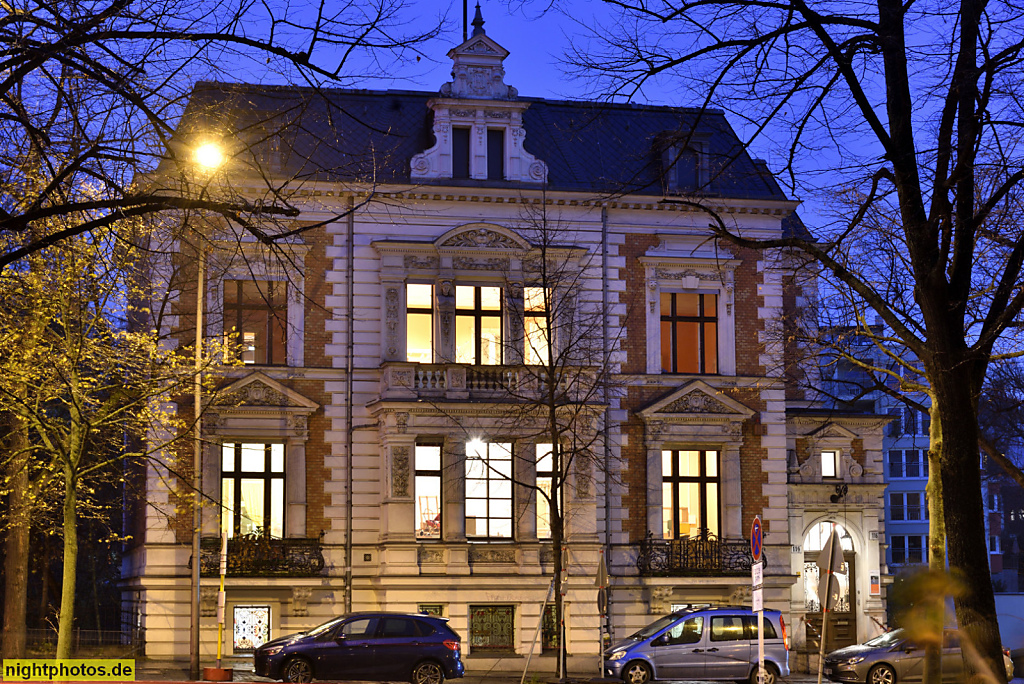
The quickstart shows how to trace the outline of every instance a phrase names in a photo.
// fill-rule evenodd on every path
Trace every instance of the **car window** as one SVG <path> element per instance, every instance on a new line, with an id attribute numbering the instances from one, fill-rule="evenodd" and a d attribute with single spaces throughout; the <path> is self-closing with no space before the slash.
<path id="1" fill-rule="evenodd" d="M 680 615 L 675 614 L 662 617 L 649 625 L 631 635 L 629 638 L 637 640 L 643 640 L 661 632 L 664 628 L 679 619 Z"/>
<path id="2" fill-rule="evenodd" d="M 343 635 L 347 638 L 367 638 L 375 635 L 378 619 L 371 617 L 365 618 L 356 618 L 349 621 L 344 624 L 339 631 L 339 635 Z"/>
<path id="3" fill-rule="evenodd" d="M 315 627 L 307 632 L 306 633 L 307 635 L 317 637 L 325 634 L 334 630 L 343 618 L 336 618 Z"/>
<path id="4" fill-rule="evenodd" d="M 711 619 L 711 641 L 733 641 L 745 639 L 745 634 L 743 620 L 741 616 L 713 616 Z"/>
<path id="5" fill-rule="evenodd" d="M 691 644 L 700 642 L 702 637 L 704 621 L 704 616 L 696 616 L 687 619 L 671 627 L 666 633 L 668 636 L 668 644 L 672 645 L 683 644 Z"/>
<path id="6" fill-rule="evenodd" d="M 433 625 L 428 622 L 421 620 L 413 620 L 418 636 L 429 636 L 435 633 L 435 629 Z"/>
<path id="7" fill-rule="evenodd" d="M 380 635 L 384 638 L 409 637 L 417 636 L 416 624 L 412 619 L 387 617 L 383 619 L 383 624 Z"/>
<path id="8" fill-rule="evenodd" d="M 747 616 L 743 619 L 747 622 L 749 638 L 752 639 L 757 639 L 758 635 L 757 624 L 757 616 Z M 765 632 L 764 639 L 774 639 L 778 638 L 777 633 L 771 620 L 766 616 L 764 619 Z"/>

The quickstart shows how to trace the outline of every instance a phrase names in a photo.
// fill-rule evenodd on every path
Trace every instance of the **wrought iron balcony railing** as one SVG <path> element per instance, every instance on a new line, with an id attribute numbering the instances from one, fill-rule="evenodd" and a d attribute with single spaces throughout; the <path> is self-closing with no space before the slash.
<path id="1" fill-rule="evenodd" d="M 649 532 L 644 540 L 638 544 L 637 567 L 641 576 L 716 576 L 749 574 L 753 562 L 749 542 L 726 542 L 704 529 L 700 534 L 676 539 L 657 539 Z"/>
<path id="2" fill-rule="evenodd" d="M 322 551 L 322 538 L 274 538 L 261 534 L 245 534 L 228 539 L 227 564 L 227 575 L 238 577 L 267 577 L 280 576 L 303 577 L 320 575 L 325 563 Z M 219 576 L 221 540 L 217 538 L 202 538 L 201 543 L 201 560 L 200 571 L 202 576 Z"/>

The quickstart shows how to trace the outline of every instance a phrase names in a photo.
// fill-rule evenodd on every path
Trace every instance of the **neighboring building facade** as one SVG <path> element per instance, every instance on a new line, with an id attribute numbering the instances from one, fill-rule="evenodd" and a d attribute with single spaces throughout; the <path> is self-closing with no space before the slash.
<path id="1" fill-rule="evenodd" d="M 775 237 L 794 228 L 794 208 L 761 162 L 749 159 L 720 112 L 524 99 L 503 82 L 505 51 L 478 24 L 471 38 L 451 51 L 454 79 L 437 93 L 330 91 L 207 84 L 196 89 L 181 135 L 194 144 L 213 129 L 226 138 L 247 115 L 266 120 L 303 113 L 283 127 L 290 137 L 249 148 L 272 170 L 291 176 L 311 169 L 296 222 L 325 223 L 281 241 L 277 259 L 251 239 L 216 233 L 205 256 L 204 334 L 211 340 L 235 331 L 246 348 L 238 365 L 222 368 L 223 382 L 203 420 L 204 572 L 201 607 L 204 653 L 215 652 L 217 536 L 224 525 L 230 534 L 225 652 L 242 654 L 264 640 L 304 629 L 352 608 L 442 613 L 462 636 L 469 670 L 521 670 L 537 636 L 535 669 L 552 670 L 556 631 L 546 604 L 553 565 L 550 518 L 537 501 L 555 476 L 543 417 L 522 409 L 546 386 L 534 371 L 549 354 L 578 360 L 577 387 L 599 387 L 587 378 L 611 377 L 600 392 L 560 405 L 559 416 L 576 409 L 562 447 L 578 455 L 566 477 L 567 644 L 571 672 L 594 672 L 604 636 L 621 638 L 677 605 L 750 603 L 749 529 L 759 515 L 766 530 L 765 606 L 783 611 L 795 648 L 806 653 L 820 617 L 815 560 L 834 523 L 842 526 L 846 559 L 838 625 L 830 645 L 853 643 L 875 634 L 886 610 L 878 579 L 884 571 L 882 416 L 824 411 L 783 381 L 788 352 L 776 333 L 802 297 L 782 253 L 760 253 L 709 240 L 707 215 L 685 201 L 699 198 L 749 236 Z M 188 654 L 190 516 L 181 480 L 189 469 L 153 467 L 139 475 L 147 500 L 129 512 L 135 528 L 124 571 L 124 593 L 146 635 L 146 656 L 184 658 Z M 167 328 L 184 345 L 195 335 L 197 253 L 182 240 L 179 251 L 154 267 L 177 296 Z M 607 610 L 601 615 L 595 582 L 604 553 L 610 578 Z M 237 188 L 249 182 L 238 154 L 228 173 Z M 545 315 L 558 324 L 550 340 L 540 331 Z M 192 458 L 187 449 L 166 457 L 178 466 Z M 184 416 L 193 410 L 184 399 L 175 408 Z"/>

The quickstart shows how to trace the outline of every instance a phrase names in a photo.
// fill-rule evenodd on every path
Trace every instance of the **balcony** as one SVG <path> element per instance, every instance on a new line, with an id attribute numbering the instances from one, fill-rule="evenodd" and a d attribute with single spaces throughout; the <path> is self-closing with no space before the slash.
<path id="1" fill-rule="evenodd" d="M 547 383 L 539 375 L 543 370 L 538 367 L 452 364 L 428 364 L 390 362 L 383 364 L 381 379 L 381 400 L 463 400 L 472 398 L 491 399 L 516 397 L 526 399 L 541 396 L 546 390 Z M 599 377 L 592 368 L 561 368 L 558 374 L 564 378 L 559 389 L 564 393 L 586 396 Z"/>
<path id="2" fill-rule="evenodd" d="M 317 576 L 322 572 L 325 562 L 322 551 L 322 538 L 273 538 L 260 534 L 246 534 L 229 539 L 227 553 L 227 575 L 235 577 L 302 577 Z M 217 538 L 202 538 L 201 543 L 201 576 L 210 577 L 219 575 L 221 540 Z"/>
<path id="3" fill-rule="evenodd" d="M 711 532 L 703 531 L 700 535 L 684 537 L 679 539 L 656 539 L 650 533 L 638 544 L 637 565 L 640 575 L 646 577 L 673 577 L 749 575 L 753 561 L 749 542 L 724 542 Z"/>

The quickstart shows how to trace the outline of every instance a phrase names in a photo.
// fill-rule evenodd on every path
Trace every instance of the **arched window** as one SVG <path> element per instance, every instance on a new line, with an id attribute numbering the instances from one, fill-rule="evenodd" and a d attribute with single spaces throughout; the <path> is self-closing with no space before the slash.
<path id="1" fill-rule="evenodd" d="M 831 534 L 834 525 L 839 536 L 841 548 L 845 551 L 853 552 L 854 548 L 852 538 L 846 529 L 841 524 L 825 521 L 817 524 L 809 529 L 804 539 L 803 548 L 805 552 L 821 551 Z"/>

